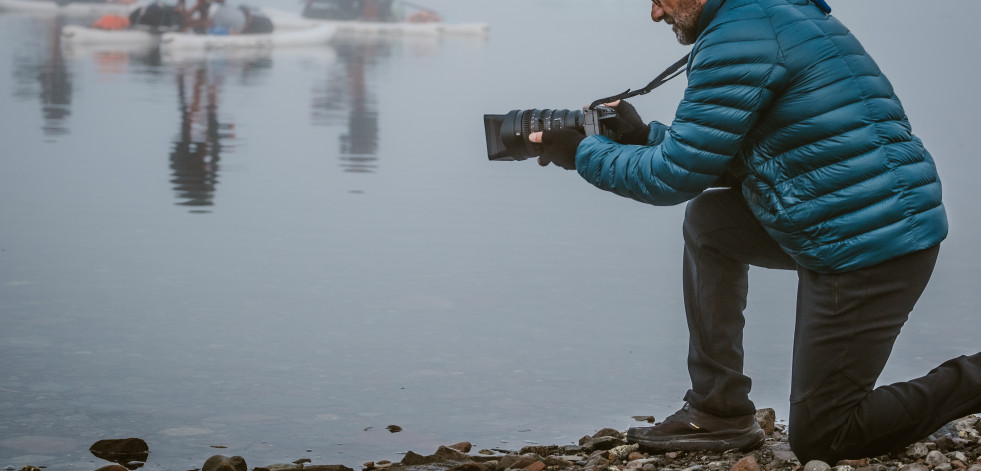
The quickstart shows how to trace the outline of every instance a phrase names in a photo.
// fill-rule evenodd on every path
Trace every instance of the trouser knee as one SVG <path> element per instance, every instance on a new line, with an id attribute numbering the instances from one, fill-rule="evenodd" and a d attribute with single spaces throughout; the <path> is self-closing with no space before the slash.
<path id="1" fill-rule="evenodd" d="M 792 404 L 790 418 L 788 426 L 788 441 L 792 450 L 802 464 L 812 460 L 821 460 L 833 465 L 837 461 L 831 448 L 832 438 L 829 432 L 825 431 L 811 420 L 806 410 L 806 406 L 802 404 Z"/>

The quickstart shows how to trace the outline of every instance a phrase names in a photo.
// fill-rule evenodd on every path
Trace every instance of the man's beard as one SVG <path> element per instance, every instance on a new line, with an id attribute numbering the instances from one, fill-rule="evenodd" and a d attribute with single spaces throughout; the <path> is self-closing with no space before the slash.
<path id="1" fill-rule="evenodd" d="M 698 0 L 690 0 L 683 3 L 683 7 L 676 12 L 671 18 L 672 29 L 675 33 L 678 40 L 682 45 L 689 45 L 694 43 L 697 38 L 698 33 L 697 29 L 703 6 Z"/>

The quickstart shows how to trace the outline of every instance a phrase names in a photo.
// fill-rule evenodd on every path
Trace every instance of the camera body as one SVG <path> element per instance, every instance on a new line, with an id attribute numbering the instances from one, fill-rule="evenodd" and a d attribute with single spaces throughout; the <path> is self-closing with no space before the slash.
<path id="1" fill-rule="evenodd" d="M 506 161 L 523 160 L 541 155 L 542 147 L 540 143 L 531 143 L 528 138 L 531 133 L 549 130 L 574 129 L 588 135 L 603 135 L 617 141 L 622 134 L 615 124 L 616 112 L 613 108 L 602 105 L 594 108 L 585 107 L 581 110 L 545 109 L 513 110 L 504 115 L 484 115 L 484 124 L 489 160 L 499 160 Z"/>

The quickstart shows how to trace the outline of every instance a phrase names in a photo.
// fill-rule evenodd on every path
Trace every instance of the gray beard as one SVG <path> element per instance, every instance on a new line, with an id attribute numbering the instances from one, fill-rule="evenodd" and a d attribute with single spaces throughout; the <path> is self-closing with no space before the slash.
<path id="1" fill-rule="evenodd" d="M 684 10 L 680 11 L 673 17 L 674 23 L 672 27 L 676 35 L 678 41 L 683 45 L 691 45 L 697 40 L 697 30 L 702 8 L 697 1 L 689 1 L 686 5 Z"/>

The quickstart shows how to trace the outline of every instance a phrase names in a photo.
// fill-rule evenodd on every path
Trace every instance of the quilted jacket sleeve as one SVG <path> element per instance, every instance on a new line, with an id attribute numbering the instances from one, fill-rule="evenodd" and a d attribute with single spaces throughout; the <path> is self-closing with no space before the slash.
<path id="1" fill-rule="evenodd" d="M 648 146 L 622 145 L 602 136 L 589 136 L 579 145 L 575 166 L 582 177 L 599 188 L 646 203 L 657 205 L 673 205 L 689 200 L 718 181 L 731 161 L 740 151 L 742 143 L 780 88 L 785 75 L 781 52 L 769 23 L 758 18 L 716 25 L 714 34 L 705 34 L 714 41 L 696 43 L 688 69 L 688 86 L 670 128 L 658 123 L 652 123 Z M 755 21 L 760 24 L 748 25 L 743 21 Z"/>

